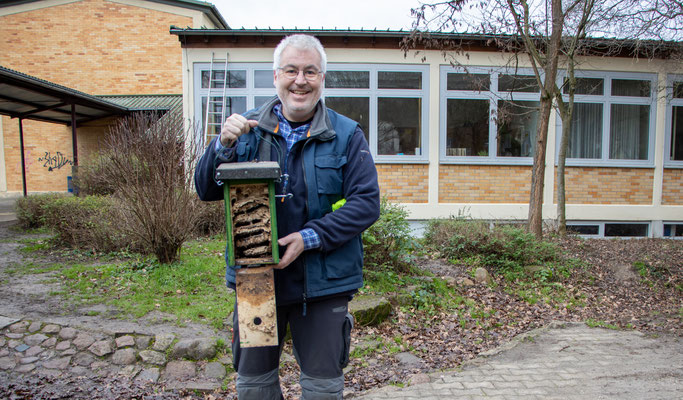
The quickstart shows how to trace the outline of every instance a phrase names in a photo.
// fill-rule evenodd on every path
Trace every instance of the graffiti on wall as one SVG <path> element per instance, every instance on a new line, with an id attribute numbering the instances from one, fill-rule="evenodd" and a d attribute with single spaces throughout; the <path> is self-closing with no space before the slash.
<path id="1" fill-rule="evenodd" d="M 25 152 L 25 171 L 28 172 L 31 166 L 35 164 L 33 155 L 31 149 L 26 149 Z M 21 171 L 22 166 L 21 164 L 21 160 L 18 160 L 16 164 L 16 169 L 17 171 Z"/>
<path id="2" fill-rule="evenodd" d="M 38 158 L 38 162 L 43 162 L 43 167 L 48 168 L 48 171 L 53 171 L 61 168 L 67 165 L 73 165 L 73 161 L 68 158 L 58 151 L 53 155 L 52 152 L 45 151 L 43 157 Z"/>

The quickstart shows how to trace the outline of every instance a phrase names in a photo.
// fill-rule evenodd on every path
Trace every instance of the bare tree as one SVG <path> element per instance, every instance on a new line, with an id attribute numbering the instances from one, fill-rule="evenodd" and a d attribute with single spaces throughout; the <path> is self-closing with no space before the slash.
<path id="1" fill-rule="evenodd" d="M 558 222 L 558 232 L 561 236 L 566 234 L 566 197 L 565 174 L 566 158 L 572 126 L 572 120 L 574 109 L 574 98 L 576 90 L 576 83 L 575 70 L 577 63 L 576 57 L 579 50 L 581 41 L 585 40 L 586 30 L 595 5 L 595 0 L 585 0 L 573 10 L 578 14 L 578 21 L 575 26 L 572 34 L 566 36 L 562 52 L 566 62 L 566 68 L 567 76 L 565 81 L 566 89 L 568 93 L 568 99 L 565 103 L 561 90 L 557 87 L 555 96 L 557 109 L 563 122 L 558 157 L 557 180 L 558 178 L 557 188 L 558 208 L 557 206 Z M 569 18 L 573 18 L 571 14 Z"/>
<path id="2" fill-rule="evenodd" d="M 501 51 L 513 53 L 511 60 L 516 63 L 519 55 L 526 56 L 540 88 L 539 122 L 537 128 L 529 205 L 528 228 L 539 238 L 542 234 L 542 213 L 546 150 L 549 119 L 553 106 L 557 107 L 563 124 L 558 173 L 558 213 L 562 230 L 565 224 L 564 163 L 570 135 L 574 93 L 576 86 L 574 73 L 579 55 L 628 55 L 634 57 L 651 57 L 655 54 L 680 48 L 680 43 L 671 45 L 671 40 L 679 40 L 683 25 L 683 2 L 660 0 L 491 0 L 487 2 L 462 0 L 431 2 L 413 10 L 415 20 L 413 33 L 404 43 L 404 50 L 419 48 L 438 49 L 455 64 L 453 55 L 465 55 L 471 38 L 486 39 L 488 44 Z M 565 92 L 570 95 L 566 101 L 556 79 L 560 67 L 566 68 L 567 74 Z"/>
<path id="3" fill-rule="evenodd" d="M 576 69 L 580 62 L 577 58 L 582 55 L 627 55 L 633 57 L 679 57 L 682 51 L 681 44 L 673 42 L 680 39 L 683 27 L 683 2 L 665 2 L 658 0 L 645 1 L 627 0 L 611 1 L 581 0 L 567 17 L 569 21 L 562 48 L 562 63 L 566 71 L 565 81 L 556 89 L 555 104 L 562 121 L 562 129 L 558 156 L 557 179 L 557 204 L 558 233 L 562 235 L 566 234 L 566 200 L 565 171 L 566 161 L 573 124 L 574 100 L 578 82 L 575 75 Z M 591 93 L 591 88 L 583 88 Z M 562 93 L 567 95 L 566 101 Z M 589 34 L 594 37 L 588 39 Z"/>

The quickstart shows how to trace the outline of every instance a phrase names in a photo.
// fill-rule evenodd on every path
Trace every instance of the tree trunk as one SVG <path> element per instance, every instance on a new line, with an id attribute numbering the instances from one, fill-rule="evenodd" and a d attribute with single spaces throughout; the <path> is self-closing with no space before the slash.
<path id="1" fill-rule="evenodd" d="M 565 110 L 561 110 L 561 117 L 563 125 L 558 156 L 557 179 L 557 197 L 558 203 L 557 207 L 558 219 L 558 234 L 562 236 L 566 236 L 566 199 L 565 176 L 566 157 L 571 129 L 571 124 L 572 112 L 571 108 L 572 104 L 570 103 L 569 107 L 565 106 Z"/>
<path id="2" fill-rule="evenodd" d="M 528 220 L 528 228 L 538 239 L 542 238 L 543 230 L 543 222 L 542 215 L 546 149 L 550 114 L 552 109 L 555 90 L 560 48 L 561 44 L 564 23 L 564 19 L 561 0 L 552 0 L 552 31 L 544 61 L 544 70 L 545 74 L 543 86 L 541 90 L 539 121 L 532 174 Z"/>
<path id="3" fill-rule="evenodd" d="M 565 173 L 566 159 L 571 131 L 576 87 L 575 62 L 573 48 L 568 57 L 567 75 L 567 80 L 566 84 L 569 90 L 569 95 L 567 103 L 561 97 L 557 103 L 563 125 L 558 155 L 557 183 L 558 215 L 558 234 L 561 236 L 566 236 L 566 196 Z M 559 92 L 557 96 L 563 96 Z"/>
<path id="4" fill-rule="evenodd" d="M 542 217 L 543 195 L 546 153 L 547 137 L 549 125 L 549 119 L 552 108 L 552 96 L 543 96 L 540 103 L 539 124 L 537 131 L 537 136 L 532 173 L 530 200 L 528 221 L 529 231 L 533 233 L 538 238 L 542 238 Z"/>

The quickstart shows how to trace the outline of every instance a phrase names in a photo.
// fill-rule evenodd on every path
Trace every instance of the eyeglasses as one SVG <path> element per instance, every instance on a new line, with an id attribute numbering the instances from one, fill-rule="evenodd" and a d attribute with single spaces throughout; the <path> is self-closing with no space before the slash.
<path id="1" fill-rule="evenodd" d="M 288 79 L 293 80 L 297 78 L 300 72 L 302 72 L 305 79 L 310 82 L 314 82 L 318 79 L 321 72 L 313 69 L 306 69 L 301 71 L 293 67 L 283 67 L 278 68 L 280 70 L 283 76 Z"/>

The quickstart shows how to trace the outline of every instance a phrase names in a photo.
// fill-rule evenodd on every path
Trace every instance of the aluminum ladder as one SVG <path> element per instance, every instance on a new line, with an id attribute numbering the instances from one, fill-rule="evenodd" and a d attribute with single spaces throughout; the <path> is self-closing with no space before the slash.
<path id="1" fill-rule="evenodd" d="M 210 141 L 210 137 L 220 135 L 221 127 L 226 118 L 226 95 L 228 76 L 228 54 L 227 52 L 224 59 L 215 59 L 215 53 L 212 53 L 210 68 L 209 72 L 208 89 L 205 114 L 204 136 L 205 146 Z M 217 132 L 211 134 L 209 127 L 218 125 Z M 220 116 L 219 122 L 216 124 L 215 119 Z M 223 69 L 219 69 L 222 64 Z"/>

